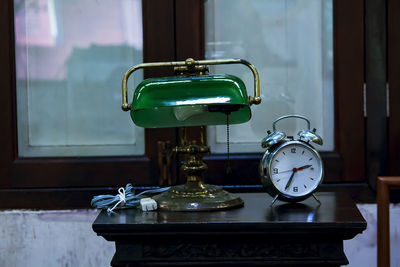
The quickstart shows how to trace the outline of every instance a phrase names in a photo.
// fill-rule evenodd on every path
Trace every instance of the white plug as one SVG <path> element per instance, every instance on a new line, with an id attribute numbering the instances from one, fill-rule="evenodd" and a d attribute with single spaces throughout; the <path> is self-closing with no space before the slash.
<path id="1" fill-rule="evenodd" d="M 150 198 L 144 198 L 140 199 L 140 204 L 142 211 L 149 211 L 156 210 L 157 208 L 157 203 L 154 199 Z"/>

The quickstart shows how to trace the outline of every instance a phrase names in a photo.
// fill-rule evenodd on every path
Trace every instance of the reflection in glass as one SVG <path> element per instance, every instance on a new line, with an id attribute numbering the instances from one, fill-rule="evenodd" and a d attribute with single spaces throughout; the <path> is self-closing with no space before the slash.
<path id="1" fill-rule="evenodd" d="M 308 117 L 311 122 L 311 127 L 317 128 L 317 133 L 324 138 L 324 145 L 321 150 L 333 150 L 334 146 L 333 72 L 332 27 L 332 0 L 207 0 L 205 4 L 205 14 L 206 58 L 210 59 L 221 58 L 244 58 L 256 66 L 260 74 L 260 79 L 262 103 L 252 108 L 253 117 L 248 123 L 230 126 L 231 152 L 261 152 L 260 140 L 266 135 L 266 130 L 271 129 L 273 120 L 283 115 L 292 114 L 298 114 Z M 208 127 L 208 140 L 213 152 L 224 153 L 226 149 L 226 126 Z M 248 92 L 251 96 L 252 76 L 246 69 L 235 66 L 218 66 L 210 71 L 216 73 L 227 73 L 236 75 L 246 82 Z M 289 135 L 297 136 L 298 131 L 307 128 L 303 121 L 289 120 L 279 125 L 279 129 L 284 131 Z"/>
<path id="2" fill-rule="evenodd" d="M 16 56 L 19 154 L 26 157 L 37 156 L 83 156 L 144 154 L 143 129 L 135 127 L 126 114 L 121 111 L 121 79 L 123 74 L 131 66 L 142 62 L 142 12 L 140 0 L 120 0 L 116 1 L 100 0 L 76 0 L 72 1 L 54 0 L 14 0 Z M 138 73 L 134 80 L 142 80 L 142 73 Z"/>

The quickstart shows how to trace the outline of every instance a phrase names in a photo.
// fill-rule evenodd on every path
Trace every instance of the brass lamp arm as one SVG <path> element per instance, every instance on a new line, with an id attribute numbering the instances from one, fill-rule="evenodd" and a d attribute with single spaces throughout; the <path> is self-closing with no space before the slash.
<path id="1" fill-rule="evenodd" d="M 260 90 L 259 79 L 259 75 L 257 70 L 254 65 L 245 60 L 241 59 L 227 59 L 205 60 L 200 60 L 196 61 L 190 58 L 185 61 L 165 62 L 143 63 L 134 66 L 127 71 L 124 76 L 122 82 L 122 110 L 127 111 L 131 110 L 131 104 L 128 104 L 127 87 L 127 82 L 131 74 L 135 71 L 140 69 L 156 67 L 180 67 L 185 66 L 188 68 L 193 68 L 197 65 L 207 65 L 230 64 L 241 64 L 245 65 L 250 68 L 253 74 L 254 78 L 254 97 L 249 96 L 249 105 L 261 103 Z"/>

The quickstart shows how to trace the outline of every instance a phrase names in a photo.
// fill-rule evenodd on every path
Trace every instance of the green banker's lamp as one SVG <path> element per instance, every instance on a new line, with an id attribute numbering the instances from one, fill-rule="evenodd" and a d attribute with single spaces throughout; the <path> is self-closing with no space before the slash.
<path id="1" fill-rule="evenodd" d="M 199 126 L 233 124 L 243 123 L 249 121 L 251 117 L 250 105 L 260 103 L 259 76 L 255 67 L 247 61 L 240 59 L 199 60 L 187 59 L 186 61 L 145 63 L 137 65 L 128 70 L 123 78 L 122 87 L 122 109 L 130 112 L 132 120 L 136 125 L 146 128 L 153 128 Z M 181 129 L 182 135 L 179 146 L 174 148 L 174 152 L 186 154 L 186 160 L 182 167 L 187 179 L 186 184 L 174 186 L 167 191 L 154 197 L 160 209 L 176 211 L 194 211 L 217 210 L 242 206 L 243 202 L 240 198 L 216 186 L 203 183 L 202 174 L 207 168 L 206 164 L 202 161 L 202 155 L 210 151 L 204 140 L 204 127 L 202 127 L 201 141 L 199 145 L 187 142 L 185 128 Z M 254 77 L 254 97 L 248 97 L 245 85 L 240 78 L 230 75 L 208 75 L 208 65 L 216 65 L 218 64 L 243 64 L 250 68 Z M 136 70 L 146 68 L 164 67 L 173 66 L 178 76 L 146 79 L 138 85 L 134 93 L 132 104 L 128 104 L 127 89 L 127 83 L 130 76 Z"/>

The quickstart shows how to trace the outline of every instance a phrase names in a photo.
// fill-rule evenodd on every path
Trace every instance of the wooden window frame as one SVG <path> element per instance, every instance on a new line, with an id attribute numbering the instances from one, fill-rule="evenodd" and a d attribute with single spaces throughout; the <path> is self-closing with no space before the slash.
<path id="1" fill-rule="evenodd" d="M 399 29 L 400 21 L 400 2 L 395 0 L 387 0 L 387 15 L 388 39 L 387 50 L 388 72 L 387 76 L 389 96 L 389 128 L 388 132 L 389 140 L 389 170 L 388 175 L 395 176 L 400 174 L 400 104 L 400 48 L 400 33 Z"/>
<path id="2" fill-rule="evenodd" d="M 4 200 L 0 207 L 11 208 L 32 208 L 87 207 L 92 196 L 99 193 L 113 192 L 115 190 L 110 186 L 123 185 L 130 182 L 137 185 L 146 186 L 157 185 L 159 173 L 157 158 L 158 154 L 156 142 L 145 142 L 145 156 L 101 157 L 95 157 L 23 158 L 18 156 L 16 112 L 16 92 L 14 16 L 13 0 L 0 1 L 0 33 L 6 37 L 0 44 L 0 56 L 2 60 L 0 64 L 0 78 L 2 86 L 0 93 L 0 119 L 3 131 L 0 143 L 2 147 L 0 155 L 0 200 Z M 147 0 L 142 3 L 143 15 L 143 37 L 144 47 L 143 56 L 145 62 L 158 61 L 175 61 L 175 0 Z M 145 140 L 172 140 L 172 146 L 176 142 L 176 129 L 145 129 Z M 172 75 L 170 70 L 145 70 L 145 77 Z M 163 44 L 161 49 L 159 43 Z"/>
<path id="3" fill-rule="evenodd" d="M 102 193 L 116 193 L 112 186 L 123 185 L 130 181 L 136 185 L 149 186 L 158 184 L 159 169 L 156 160 L 157 152 L 156 140 L 169 140 L 174 145 L 177 139 L 177 129 L 146 129 L 144 138 L 155 142 L 146 142 L 145 148 L 146 154 L 141 157 L 19 158 L 17 151 L 16 99 L 13 0 L 0 1 L 0 33 L 5 37 L 0 46 L 0 79 L 2 86 L 0 93 L 0 122 L 3 129 L 0 144 L 2 148 L 0 155 L 0 208 L 69 208 L 88 207 L 91 196 Z M 325 182 L 365 182 L 365 152 L 364 145 L 365 137 L 363 112 L 364 56 L 364 0 L 354 1 L 334 0 L 334 54 L 335 120 L 335 152 L 322 153 L 326 172 Z M 144 62 L 179 60 L 189 57 L 202 58 L 204 54 L 204 9 L 202 0 L 143 0 L 144 54 Z M 211 154 L 205 158 L 214 184 L 259 184 L 257 168 L 261 153 L 235 154 L 231 156 L 232 166 L 237 166 L 234 177 L 227 177 L 224 173 L 225 155 Z M 171 70 L 145 70 L 145 77 L 171 75 Z M 193 127 L 190 136 L 197 137 L 199 132 Z"/>
<path id="4" fill-rule="evenodd" d="M 321 156 L 323 160 L 325 172 L 324 183 L 330 183 L 365 182 L 365 130 L 363 108 L 364 62 L 364 0 L 353 1 L 333 0 L 334 56 L 334 110 L 335 147 L 333 152 L 322 152 Z M 258 166 L 262 153 L 241 154 L 239 153 L 230 155 L 232 174 L 228 179 L 224 170 L 226 156 L 222 154 L 206 156 L 206 160 L 213 183 L 222 184 L 259 184 L 258 171 Z"/>

